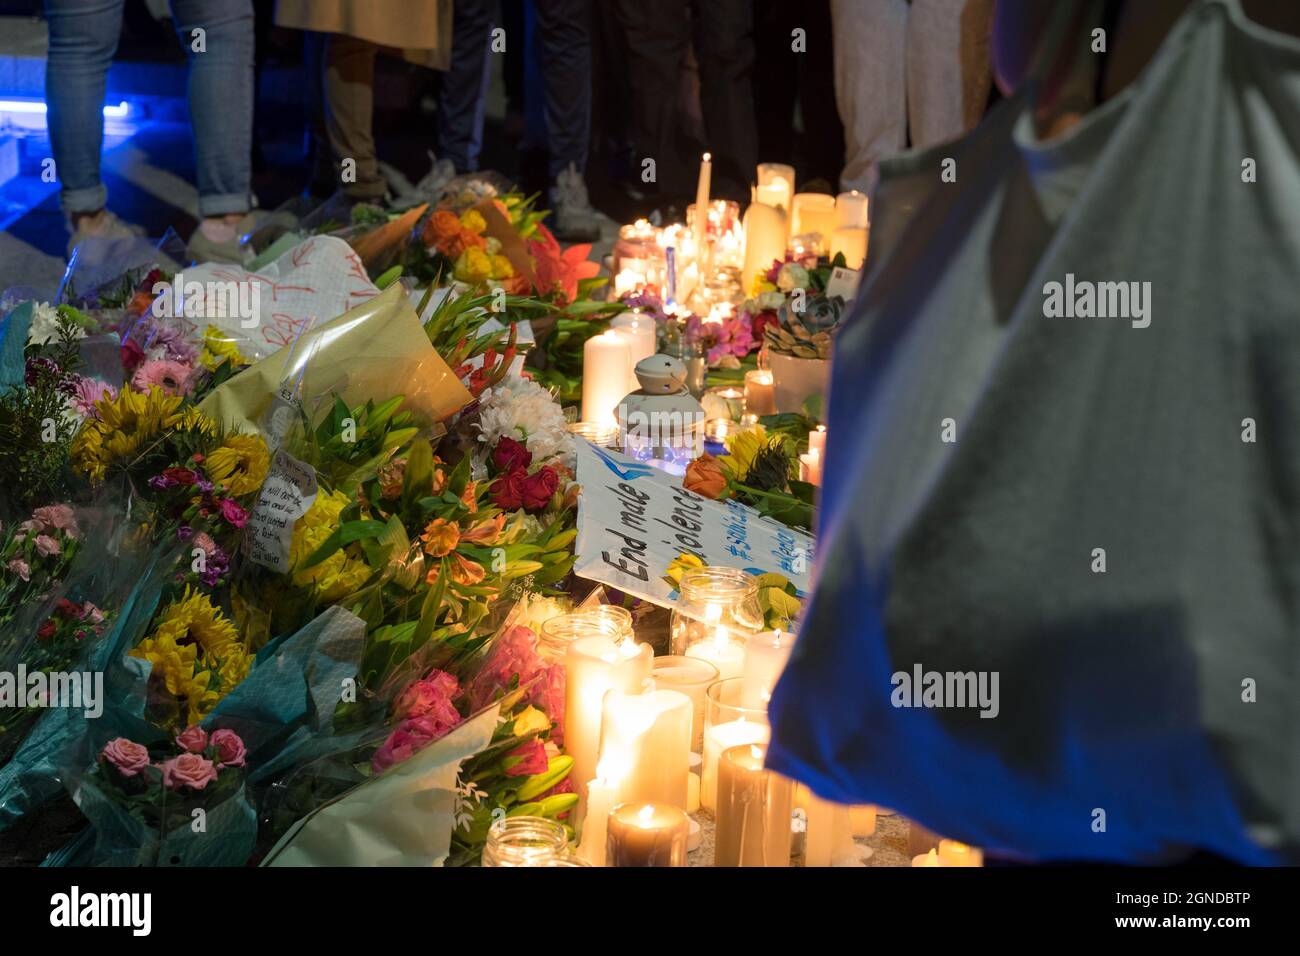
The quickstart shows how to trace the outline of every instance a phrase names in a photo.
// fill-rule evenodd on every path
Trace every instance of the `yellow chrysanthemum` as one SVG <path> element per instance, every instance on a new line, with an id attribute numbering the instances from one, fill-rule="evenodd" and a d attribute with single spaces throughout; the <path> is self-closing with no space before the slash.
<path id="1" fill-rule="evenodd" d="M 176 412 L 182 402 L 182 397 L 168 395 L 155 386 L 145 393 L 123 388 L 115 399 L 102 399 L 95 404 L 99 417 L 85 421 L 73 442 L 71 452 L 73 467 L 97 482 L 103 479 L 109 466 L 116 462 L 133 456 L 142 448 L 176 425 L 181 416 Z"/>
<path id="2" fill-rule="evenodd" d="M 204 347 L 199 357 L 200 363 L 209 370 L 214 370 L 224 361 L 229 361 L 232 366 L 246 365 L 250 362 L 239 350 L 236 342 L 216 327 L 209 325 L 204 332 Z"/>
<path id="3" fill-rule="evenodd" d="M 491 278 L 500 280 L 513 277 L 515 274 L 512 263 L 505 255 L 495 254 L 490 257 L 491 265 Z"/>
<path id="4" fill-rule="evenodd" d="M 484 250 L 476 247 L 470 247 L 463 252 L 454 264 L 453 274 L 456 279 L 463 282 L 474 284 L 481 283 L 490 277 L 492 272 L 492 260 Z"/>
<path id="5" fill-rule="evenodd" d="M 205 594 L 187 588 L 183 595 L 162 613 L 152 634 L 130 652 L 130 656 L 150 661 L 154 673 L 161 675 L 166 689 L 185 706 L 187 725 L 201 721 L 224 695 L 247 676 L 251 661 L 240 640 L 237 630 Z"/>
<path id="6" fill-rule="evenodd" d="M 265 478 L 269 467 L 269 451 L 265 442 L 259 435 L 229 435 L 220 447 L 209 454 L 204 463 L 205 472 L 213 482 L 221 484 L 233 495 L 243 495 L 258 489 Z"/>
<path id="7" fill-rule="evenodd" d="M 487 225 L 484 216 L 476 210 L 470 209 L 463 214 L 460 218 L 460 223 L 463 229 L 476 235 L 482 234 L 485 230 Z"/>
<path id="8" fill-rule="evenodd" d="M 359 588 L 370 575 L 370 569 L 364 562 L 353 558 L 340 549 L 320 563 L 304 570 L 295 570 L 293 578 L 296 584 L 303 587 L 314 586 L 319 600 L 329 603 L 340 600 Z M 296 522 L 290 550 L 290 563 L 295 569 L 316 551 L 338 527 L 340 514 L 350 501 L 347 495 L 337 490 L 330 492 L 319 492 L 310 510 Z"/>

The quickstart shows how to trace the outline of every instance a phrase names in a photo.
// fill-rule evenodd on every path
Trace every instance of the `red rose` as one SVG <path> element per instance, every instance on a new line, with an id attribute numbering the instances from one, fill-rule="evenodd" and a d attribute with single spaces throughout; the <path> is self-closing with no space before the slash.
<path id="1" fill-rule="evenodd" d="M 37 637 L 41 639 L 47 639 L 55 633 L 56 626 L 53 620 L 48 619 L 39 626 L 37 633 Z"/>
<path id="2" fill-rule="evenodd" d="M 61 599 L 57 605 L 57 611 L 65 617 L 79 620 L 85 615 L 81 606 L 67 599 Z"/>
<path id="3" fill-rule="evenodd" d="M 492 462 L 498 472 L 505 473 L 511 472 L 517 468 L 527 469 L 532 462 L 532 454 L 523 443 L 508 437 L 501 437 L 498 442 L 492 454 Z"/>
<path id="4" fill-rule="evenodd" d="M 194 484 L 197 480 L 197 476 L 194 471 L 186 468 L 173 466 L 165 468 L 162 473 L 163 477 L 171 480 L 180 485 L 188 486 Z"/>
<path id="5" fill-rule="evenodd" d="M 558 476 L 554 469 L 549 466 L 545 466 L 525 479 L 522 486 L 522 504 L 525 510 L 532 512 L 540 511 L 546 508 L 557 489 L 559 481 Z"/>
<path id="6" fill-rule="evenodd" d="M 528 480 L 527 474 L 521 467 L 503 474 L 494 481 L 490 493 L 494 505 L 505 511 L 513 511 L 523 506 L 524 485 Z"/>
<path id="7" fill-rule="evenodd" d="M 766 327 L 779 325 L 777 314 L 772 310 L 765 310 L 752 315 L 751 322 L 751 332 L 754 339 L 762 345 Z"/>

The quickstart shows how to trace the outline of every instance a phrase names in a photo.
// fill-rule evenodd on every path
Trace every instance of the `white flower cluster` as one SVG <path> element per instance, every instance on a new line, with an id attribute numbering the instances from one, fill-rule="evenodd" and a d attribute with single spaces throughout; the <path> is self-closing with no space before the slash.
<path id="1" fill-rule="evenodd" d="M 481 398 L 479 419 L 480 439 L 488 450 L 492 449 L 502 435 L 523 442 L 539 464 L 558 457 L 566 467 L 573 469 L 575 462 L 575 447 L 572 435 L 568 432 L 562 409 L 547 390 L 530 380 L 511 374 Z"/>
<path id="2" fill-rule="evenodd" d="M 29 330 L 28 345 L 45 345 L 57 340 L 59 335 L 59 319 L 56 307 L 46 303 L 34 302 L 31 325 Z M 79 328 L 74 328 L 74 338 L 85 338 L 85 331 Z"/>

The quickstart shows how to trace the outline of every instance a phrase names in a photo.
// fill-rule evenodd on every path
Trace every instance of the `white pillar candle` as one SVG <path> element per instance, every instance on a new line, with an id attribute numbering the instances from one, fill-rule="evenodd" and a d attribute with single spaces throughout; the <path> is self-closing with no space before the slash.
<path id="1" fill-rule="evenodd" d="M 606 865 L 613 867 L 646 866 L 685 866 L 690 834 L 690 822 L 684 811 L 672 805 L 657 803 L 625 803 L 615 808 L 608 818 L 606 844 Z"/>
<path id="2" fill-rule="evenodd" d="M 799 456 L 800 466 L 800 479 L 820 488 L 822 482 L 822 470 L 820 453 L 815 449 L 810 449 L 810 451 Z"/>
<path id="3" fill-rule="evenodd" d="M 735 720 L 713 726 L 706 729 L 703 747 L 701 806 L 712 812 L 716 806 L 717 784 L 717 765 L 722 752 L 732 747 L 744 744 L 767 744 L 770 737 L 770 727 L 765 723 L 740 717 Z"/>
<path id="4" fill-rule="evenodd" d="M 745 373 L 744 379 L 745 411 L 761 416 L 776 414 L 773 373 L 768 369 L 755 369 Z"/>
<path id="5" fill-rule="evenodd" d="M 843 253 L 846 267 L 855 270 L 861 269 L 867 252 L 867 228 L 862 228 L 840 226 L 835 229 L 831 236 L 828 256 L 833 260 L 837 254 Z"/>
<path id="6" fill-rule="evenodd" d="M 605 861 L 607 823 L 609 814 L 618 803 L 617 797 L 618 789 L 616 784 L 599 775 L 587 783 L 587 812 L 582 824 L 582 834 L 576 853 L 580 857 L 595 867 L 604 867 Z"/>
<path id="7" fill-rule="evenodd" d="M 757 166 L 756 175 L 757 188 L 764 190 L 763 195 L 773 199 L 766 204 L 780 207 L 788 213 L 791 209 L 795 182 L 795 170 L 791 165 L 775 163 L 762 163 Z M 762 203 L 768 200 L 757 199 Z"/>
<path id="8" fill-rule="evenodd" d="M 582 420 L 586 422 L 608 427 L 616 427 L 615 410 L 620 400 L 627 394 L 631 364 L 631 340 L 618 330 L 611 329 L 588 339 L 583 347 Z"/>
<path id="9" fill-rule="evenodd" d="M 920 855 L 914 856 L 911 863 L 911 867 L 941 867 L 945 865 L 939 859 L 935 850 L 931 849 L 928 853 Z"/>
<path id="10" fill-rule="evenodd" d="M 606 691 L 616 689 L 628 693 L 638 693 L 650 676 L 652 653 L 650 646 L 604 636 L 593 636 L 574 640 L 569 646 L 565 657 L 566 689 L 564 750 L 574 759 L 572 778 L 579 782 L 580 810 L 585 808 L 585 786 L 596 774 L 603 700 Z"/>
<path id="11" fill-rule="evenodd" d="M 698 751 L 702 748 L 706 691 L 710 685 L 720 679 L 718 668 L 712 662 L 699 658 L 690 658 L 684 656 L 660 656 L 653 659 L 652 675 L 656 688 L 676 691 L 690 697 L 692 704 L 692 750 Z"/>
<path id="12" fill-rule="evenodd" d="M 754 277 L 759 274 L 765 274 L 774 262 L 784 258 L 787 238 L 787 217 L 784 210 L 758 201 L 750 204 L 744 216 L 745 238 L 745 251 L 743 275 L 743 291 L 747 296 L 752 289 Z"/>
<path id="13" fill-rule="evenodd" d="M 694 813 L 700 809 L 701 801 L 701 782 L 699 774 L 693 771 L 688 773 L 688 786 L 687 813 Z"/>
<path id="14" fill-rule="evenodd" d="M 953 840 L 941 839 L 938 848 L 938 856 L 943 866 L 952 867 L 983 867 L 983 855 L 980 849 Z"/>
<path id="15" fill-rule="evenodd" d="M 828 194 L 816 193 L 799 193 L 793 196 L 790 229 L 791 236 L 818 233 L 827 241 L 838 223 L 836 213 L 836 199 Z"/>
<path id="16" fill-rule="evenodd" d="M 763 768 L 767 748 L 752 744 L 726 749 L 719 758 L 718 773 L 714 866 L 771 867 L 789 867 L 791 851 L 792 781 Z"/>
<path id="17" fill-rule="evenodd" d="M 636 694 L 611 689 L 604 696 L 599 765 L 616 783 L 620 802 L 655 802 L 675 805 L 688 810 L 689 763 L 693 707 L 689 696 L 670 690 L 652 690 Z"/>
<path id="18" fill-rule="evenodd" d="M 849 808 L 852 836 L 869 836 L 875 833 L 877 822 L 877 808 L 873 805 L 853 805 Z"/>
<path id="19" fill-rule="evenodd" d="M 837 857 L 852 845 L 852 832 L 848 806 L 823 800 L 808 790 L 805 809 L 807 826 L 805 857 L 805 867 L 828 867 L 833 865 Z"/>
<path id="20" fill-rule="evenodd" d="M 817 451 L 819 458 L 824 458 L 825 452 L 826 436 L 827 434 L 825 425 L 819 425 L 817 428 L 809 433 L 808 443 L 810 452 Z"/>
<path id="21" fill-rule="evenodd" d="M 610 328 L 628 337 L 630 348 L 630 356 L 629 383 L 626 393 L 638 390 L 640 386 L 635 374 L 636 363 L 657 353 L 657 331 L 655 319 L 642 313 L 621 313 L 610 320 Z"/>
<path id="22" fill-rule="evenodd" d="M 695 207 L 694 234 L 697 259 L 702 263 L 707 245 L 707 236 L 706 232 L 708 219 L 709 199 L 711 180 L 711 154 L 706 152 L 702 157 L 697 184 Z"/>
<path id="23" fill-rule="evenodd" d="M 836 211 L 836 226 L 865 229 L 869 224 L 868 203 L 868 197 L 863 193 L 856 190 L 838 194 L 835 205 Z"/>
<path id="24" fill-rule="evenodd" d="M 751 637 L 746 641 L 742 673 L 743 679 L 742 706 L 754 708 L 766 708 L 773 689 L 788 661 L 795 639 L 792 633 L 777 630 L 761 632 Z"/>

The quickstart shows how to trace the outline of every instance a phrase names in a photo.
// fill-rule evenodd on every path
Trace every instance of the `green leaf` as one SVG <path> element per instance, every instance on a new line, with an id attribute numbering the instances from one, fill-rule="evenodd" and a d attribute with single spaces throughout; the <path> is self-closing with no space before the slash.
<path id="1" fill-rule="evenodd" d="M 337 528 L 297 570 L 305 570 L 315 566 L 348 544 L 367 538 L 375 537 L 383 533 L 386 527 L 383 522 L 366 519 L 346 523 Z"/>

